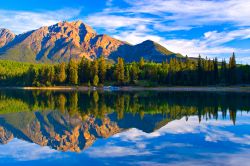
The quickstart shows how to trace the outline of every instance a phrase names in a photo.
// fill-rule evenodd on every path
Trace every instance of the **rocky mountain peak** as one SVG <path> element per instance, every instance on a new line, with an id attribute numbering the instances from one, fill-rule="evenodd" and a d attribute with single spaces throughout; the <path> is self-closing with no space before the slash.
<path id="1" fill-rule="evenodd" d="M 6 45 L 14 39 L 16 35 L 14 33 L 7 29 L 0 29 L 0 48 Z"/>
<path id="2" fill-rule="evenodd" d="M 7 59 L 16 61 L 53 63 L 56 62 L 67 62 L 71 59 L 79 60 L 83 57 L 92 60 L 103 55 L 115 61 L 118 57 L 123 57 L 127 62 L 134 61 L 138 61 L 142 57 L 147 60 L 150 60 L 160 62 L 170 58 L 176 57 L 176 55 L 155 42 L 150 40 L 145 41 L 142 43 L 134 46 L 126 42 L 121 41 L 105 34 L 100 35 L 96 33 L 96 31 L 88 25 L 79 20 L 74 22 L 63 21 L 50 26 L 45 26 L 38 29 L 21 34 L 15 37 L 15 35 L 9 31 L 5 30 L 0 30 L 0 59 Z M 7 43 L 13 40 L 10 44 Z M 7 45 L 7 47 L 2 47 Z"/>
<path id="3" fill-rule="evenodd" d="M 71 22 L 66 21 L 60 22 L 56 24 L 49 27 L 51 29 L 53 29 L 59 31 L 61 30 L 61 32 L 73 31 L 74 30 L 79 32 L 81 31 L 85 31 L 85 33 L 94 34 L 96 35 L 97 34 L 93 28 L 88 25 L 84 23 L 80 20 Z"/>

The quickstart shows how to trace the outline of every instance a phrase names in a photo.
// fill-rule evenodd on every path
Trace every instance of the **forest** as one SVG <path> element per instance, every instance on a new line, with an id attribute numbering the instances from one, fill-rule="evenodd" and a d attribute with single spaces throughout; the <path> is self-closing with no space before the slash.
<path id="1" fill-rule="evenodd" d="M 233 53 L 228 62 L 225 60 L 218 62 L 217 58 L 211 59 L 198 57 L 196 60 L 187 57 L 179 59 L 172 59 L 168 62 L 157 63 L 146 61 L 142 58 L 139 62 L 125 63 L 123 58 L 118 58 L 117 62 L 113 63 L 109 61 L 103 56 L 95 60 L 91 61 L 84 58 L 79 62 L 72 60 L 68 63 L 50 64 L 35 64 L 18 62 L 3 60 L 0 61 L 0 86 L 34 86 L 38 87 L 47 86 L 105 86 L 109 85 L 122 86 L 216 86 L 245 85 L 250 83 L 250 65 L 240 65 L 236 63 L 235 53 Z"/>

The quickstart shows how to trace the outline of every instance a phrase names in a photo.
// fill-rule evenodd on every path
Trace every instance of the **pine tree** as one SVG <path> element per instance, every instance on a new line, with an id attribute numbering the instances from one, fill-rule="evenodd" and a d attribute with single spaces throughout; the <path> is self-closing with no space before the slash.
<path id="1" fill-rule="evenodd" d="M 216 57 L 213 61 L 213 70 L 214 68 L 213 73 L 214 78 L 213 79 L 214 81 L 213 82 L 214 84 L 218 84 L 219 80 L 219 76 L 218 61 Z"/>
<path id="2" fill-rule="evenodd" d="M 119 85 L 120 83 L 121 85 L 124 84 L 124 77 L 125 79 L 124 74 L 124 60 L 123 59 L 119 57 L 118 60 L 118 64 L 117 62 L 115 71 L 116 77 L 116 79 Z"/>
<path id="3" fill-rule="evenodd" d="M 95 75 L 93 80 L 93 84 L 94 86 L 98 86 L 99 82 L 99 78 L 98 75 Z"/>
<path id="4" fill-rule="evenodd" d="M 229 65 L 229 70 L 230 74 L 228 75 L 229 77 L 229 83 L 232 84 L 236 84 L 237 83 L 237 79 L 236 66 L 237 68 L 236 63 L 235 54 L 234 52 L 231 58 L 230 56 Z"/>
<path id="5" fill-rule="evenodd" d="M 136 64 L 132 64 L 130 75 L 131 77 L 130 81 L 133 83 L 135 83 L 136 80 L 138 80 L 138 76 L 139 70 Z"/>
<path id="6" fill-rule="evenodd" d="M 66 65 L 64 62 L 62 63 L 57 67 L 56 72 L 57 81 L 61 84 L 64 83 L 67 77 L 66 72 Z"/>
<path id="7" fill-rule="evenodd" d="M 98 77 L 99 69 L 99 65 L 97 60 L 94 60 L 91 65 L 91 70 L 90 68 L 91 76 L 91 80 L 93 80 L 96 74 Z"/>
<path id="8" fill-rule="evenodd" d="M 80 82 L 81 83 L 89 83 L 87 82 L 91 81 L 91 62 L 85 58 L 83 58 L 80 64 L 79 72 Z"/>
<path id="9" fill-rule="evenodd" d="M 72 60 L 70 60 L 68 67 L 69 84 L 76 85 L 78 84 L 78 66 L 76 62 Z"/>
<path id="10" fill-rule="evenodd" d="M 29 86 L 34 85 L 32 84 L 36 81 L 34 80 L 37 80 L 36 76 L 37 78 L 36 73 L 34 67 L 34 65 L 30 65 L 30 66 L 27 72 L 25 80 L 25 84 Z"/>
<path id="11" fill-rule="evenodd" d="M 84 72 L 85 68 L 85 62 L 86 60 L 84 56 L 81 60 L 81 62 L 80 62 L 78 70 L 79 70 L 78 73 L 79 83 L 81 84 L 85 82 L 85 70 Z"/>
<path id="12" fill-rule="evenodd" d="M 49 69 L 49 74 L 48 72 L 49 77 L 48 81 L 49 81 L 51 85 L 54 85 L 54 83 L 56 79 L 55 74 L 55 70 L 54 66 L 50 66 Z"/>
<path id="13" fill-rule="evenodd" d="M 227 75 L 228 75 L 227 69 L 227 65 L 225 59 L 223 59 L 221 63 L 220 78 L 220 83 L 226 84 L 228 79 Z"/>
<path id="14" fill-rule="evenodd" d="M 130 73 L 128 65 L 126 65 L 125 70 L 125 82 L 128 83 L 130 82 Z"/>
<path id="15" fill-rule="evenodd" d="M 144 69 L 143 68 L 145 64 L 144 58 L 142 56 L 139 62 L 139 65 L 140 69 Z"/>
<path id="16" fill-rule="evenodd" d="M 197 78 L 198 80 L 196 81 L 200 84 L 198 85 L 201 85 L 203 81 L 203 59 L 202 61 L 201 56 L 200 54 L 198 58 L 197 69 L 197 73 L 198 77 Z"/>
<path id="17" fill-rule="evenodd" d="M 104 57 L 105 56 L 101 56 L 99 60 L 99 74 L 98 75 L 100 79 L 100 83 L 104 84 L 106 76 L 106 72 L 107 68 L 106 61 Z"/>
<path id="18" fill-rule="evenodd" d="M 181 82 L 182 81 L 184 85 L 186 85 L 190 84 L 191 80 L 191 75 L 190 77 L 191 73 L 191 69 L 192 65 L 190 61 L 190 60 L 186 54 L 185 61 L 185 66 L 182 72 L 182 78 Z"/>
<path id="19" fill-rule="evenodd" d="M 235 54 L 234 52 L 231 58 L 230 56 L 229 65 L 229 69 L 235 69 L 236 67 L 236 63 Z"/>

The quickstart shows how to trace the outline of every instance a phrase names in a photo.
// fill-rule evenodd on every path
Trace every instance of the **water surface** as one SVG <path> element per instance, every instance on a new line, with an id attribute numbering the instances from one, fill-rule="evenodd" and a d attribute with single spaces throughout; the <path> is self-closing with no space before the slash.
<path id="1" fill-rule="evenodd" d="M 238 93 L 170 92 L 158 92 L 154 91 L 134 92 L 60 92 L 44 91 L 0 90 L 0 164 L 15 165 L 111 165 L 248 165 L 250 161 L 250 113 L 250 94 Z"/>

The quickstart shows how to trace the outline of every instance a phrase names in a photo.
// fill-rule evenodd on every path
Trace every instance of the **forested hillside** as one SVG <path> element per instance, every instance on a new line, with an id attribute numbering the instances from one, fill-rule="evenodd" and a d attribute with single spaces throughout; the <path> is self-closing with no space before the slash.
<path id="1" fill-rule="evenodd" d="M 0 61 L 0 86 L 48 86 L 79 85 L 92 86 L 115 85 L 123 86 L 126 85 L 151 86 L 197 86 L 220 85 L 224 86 L 228 85 L 245 84 L 250 84 L 250 69 L 249 65 L 236 65 L 235 55 L 233 54 L 227 64 L 225 60 L 218 62 L 217 58 L 213 59 L 203 59 L 200 57 L 196 60 L 190 60 L 187 56 L 185 60 L 171 59 L 169 63 L 167 62 L 158 63 L 146 61 L 142 58 L 139 62 L 125 63 L 122 58 L 118 58 L 117 63 L 113 64 L 107 61 L 103 56 L 96 60 L 90 61 L 84 58 L 79 62 L 72 60 L 68 63 L 64 63 L 52 65 L 23 63 L 8 61 Z"/>

